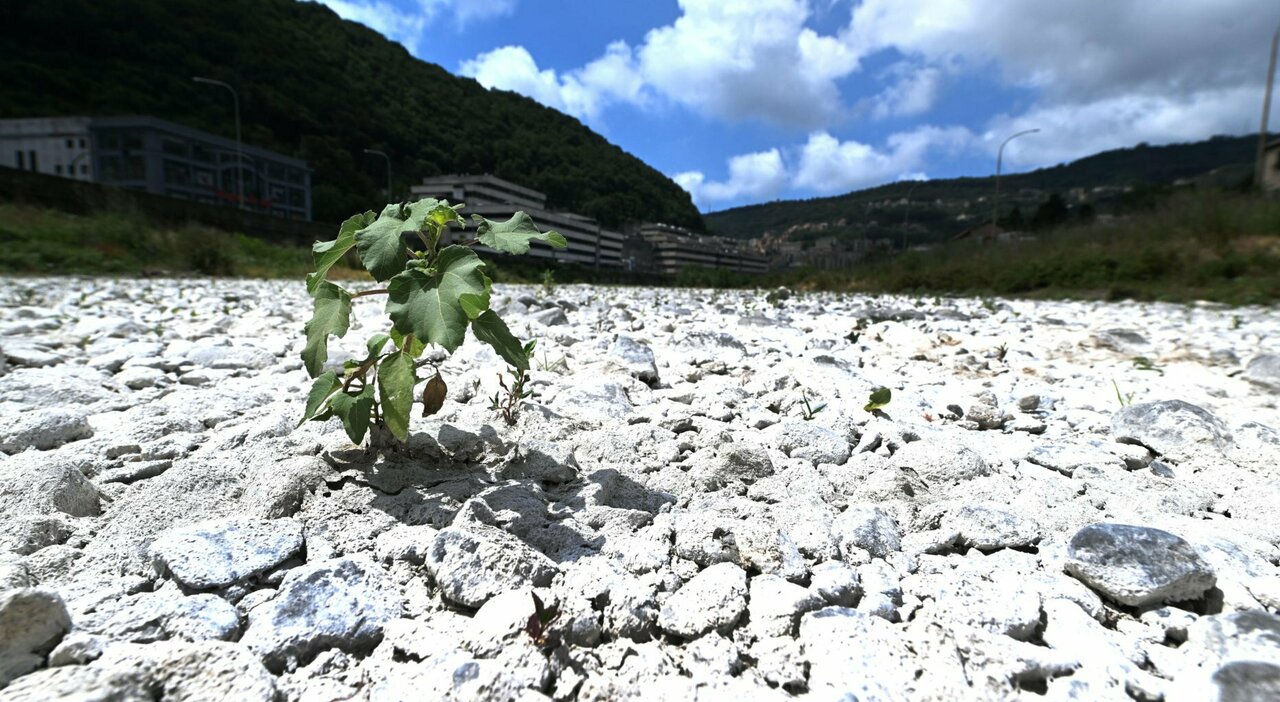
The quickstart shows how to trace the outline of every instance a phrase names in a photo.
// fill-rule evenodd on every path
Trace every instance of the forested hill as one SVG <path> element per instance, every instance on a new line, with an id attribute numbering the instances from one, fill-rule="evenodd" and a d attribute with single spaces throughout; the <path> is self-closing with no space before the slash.
<path id="1" fill-rule="evenodd" d="M 230 82 L 239 89 L 245 141 L 308 160 L 313 170 L 315 218 L 332 222 L 377 205 L 386 179 L 382 160 L 362 153 L 368 147 L 390 153 L 395 186 L 401 193 L 424 176 L 448 173 L 490 173 L 545 192 L 550 206 L 589 214 L 612 226 L 629 219 L 667 221 L 701 230 L 701 219 L 688 194 L 672 181 L 571 118 L 513 93 L 488 91 L 472 80 L 454 76 L 440 67 L 413 58 L 403 47 L 356 23 L 345 21 L 321 4 L 289 0 L 0 0 L 0 117 L 148 114 L 227 136 L 233 135 L 229 94 L 214 87 L 191 82 L 194 74 Z M 431 40 L 448 41 L 448 33 L 437 33 Z"/>
<path id="2" fill-rule="evenodd" d="M 986 176 L 888 184 L 833 197 L 773 202 L 730 209 L 703 215 L 709 229 L 716 233 L 743 238 L 798 229 L 809 229 L 809 235 L 895 236 L 905 217 L 937 236 L 950 236 L 969 225 L 956 223 L 955 216 L 962 213 L 979 218 L 989 217 L 991 201 L 980 201 L 993 193 L 993 177 Z M 1115 188 L 1169 185 L 1181 179 L 1192 179 L 1222 168 L 1216 184 L 1233 185 L 1233 180 L 1249 177 L 1257 145 L 1257 135 L 1237 137 L 1219 136 L 1199 142 L 1158 146 L 1143 145 L 1098 153 L 1067 164 L 1002 177 L 1002 200 L 1006 207 L 1019 206 L 1028 217 L 1044 197 L 1052 193 L 1066 194 L 1073 189 Z M 885 206 L 886 201 L 900 201 L 910 195 L 911 212 L 897 205 Z"/>

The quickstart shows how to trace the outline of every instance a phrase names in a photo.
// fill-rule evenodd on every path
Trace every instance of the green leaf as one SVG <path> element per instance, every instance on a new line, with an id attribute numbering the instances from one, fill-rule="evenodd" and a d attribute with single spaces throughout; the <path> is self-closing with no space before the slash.
<path id="1" fill-rule="evenodd" d="M 361 444 L 368 429 L 374 404 L 373 389 L 373 383 L 368 383 L 360 393 L 355 395 L 344 393 L 336 394 L 330 401 L 334 414 L 339 417 L 349 438 L 356 444 Z"/>
<path id="2" fill-rule="evenodd" d="M 307 342 L 301 355 L 306 369 L 311 377 L 318 376 L 327 358 L 327 341 L 330 334 L 341 338 L 348 331 L 351 311 L 351 294 L 331 282 L 323 281 L 317 288 L 314 294 L 313 318 L 304 326 Z"/>
<path id="3" fill-rule="evenodd" d="M 885 387 L 880 387 L 870 394 L 868 404 L 864 407 L 864 411 L 871 412 L 881 409 L 889 404 L 891 400 L 892 394 L 890 389 Z"/>
<path id="4" fill-rule="evenodd" d="M 342 224 L 337 238 L 333 241 L 317 242 L 313 245 L 313 254 L 316 267 L 316 271 L 306 277 L 308 294 L 314 295 L 320 284 L 325 278 L 329 269 L 347 253 L 356 243 L 355 232 L 372 224 L 378 216 L 370 210 L 347 219 Z"/>
<path id="5" fill-rule="evenodd" d="M 363 264 L 376 280 L 385 281 L 403 270 L 409 252 L 403 241 L 402 234 L 423 230 L 431 214 L 438 204 L 438 200 L 429 198 L 407 205 L 388 205 L 374 222 L 355 233 L 356 246 Z"/>
<path id="6" fill-rule="evenodd" d="M 474 252 L 465 247 L 454 245 L 440 251 L 433 274 L 419 268 L 411 268 L 393 277 L 388 284 L 388 300 L 386 309 L 397 331 L 403 335 L 413 334 L 422 342 L 439 344 L 451 353 L 463 343 L 468 321 L 489 306 L 489 282 L 482 272 L 484 264 Z"/>
<path id="7" fill-rule="evenodd" d="M 371 358 L 381 353 L 387 342 L 391 339 L 390 335 L 383 333 L 375 333 L 367 342 L 367 347 L 369 354 L 368 358 Z"/>
<path id="8" fill-rule="evenodd" d="M 417 381 L 415 373 L 413 356 L 400 352 L 391 355 L 379 364 L 378 379 L 382 416 L 393 435 L 403 442 L 407 439 L 410 413 L 414 397 L 413 391 Z"/>
<path id="9" fill-rule="evenodd" d="M 309 393 L 303 417 L 298 426 L 322 414 L 321 410 L 325 407 L 327 400 L 340 389 L 341 383 L 334 372 L 330 371 L 322 374 L 315 379 Z"/>
<path id="10" fill-rule="evenodd" d="M 530 355 L 517 339 L 512 334 L 501 318 L 492 310 L 488 310 L 472 321 L 472 331 L 479 340 L 491 346 L 509 365 L 524 370 L 528 370 Z"/>
<path id="11" fill-rule="evenodd" d="M 391 338 L 395 344 L 401 351 L 405 351 L 415 358 L 421 355 L 425 348 L 425 343 L 420 340 L 415 336 L 402 334 L 397 330 L 392 328 L 389 333 Z M 406 350 L 405 341 L 407 337 L 410 342 L 409 346 Z"/>
<path id="12" fill-rule="evenodd" d="M 492 221 L 478 215 L 472 216 L 479 224 L 476 238 L 483 244 L 499 251 L 512 254 L 523 254 L 528 252 L 531 239 L 543 241 L 556 248 L 566 248 L 567 240 L 560 234 L 552 231 L 540 232 L 529 215 L 522 211 L 518 211 L 508 220 L 500 222 Z"/>

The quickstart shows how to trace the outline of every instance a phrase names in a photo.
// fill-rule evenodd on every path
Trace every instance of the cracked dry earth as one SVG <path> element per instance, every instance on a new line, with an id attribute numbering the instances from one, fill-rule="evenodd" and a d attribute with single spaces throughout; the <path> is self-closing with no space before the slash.
<path id="1" fill-rule="evenodd" d="M 0 292 L 0 700 L 785 700 L 1280 700 L 1280 317 L 1267 308 L 801 295 L 562 286 L 543 301 L 532 288 L 497 287 L 494 302 L 519 336 L 540 340 L 530 402 L 509 428 L 487 406 L 503 363 L 474 339 L 440 365 L 450 391 L 440 415 L 413 419 L 409 444 L 380 454 L 351 444 L 335 422 L 295 427 L 309 382 L 297 356 L 309 307 L 301 283 L 188 280 L 2 279 Z M 353 332 L 333 345 L 331 364 L 358 354 L 379 326 L 380 303 L 358 304 Z M 889 386 L 893 401 L 878 414 L 863 411 L 870 391 Z M 530 625 L 535 595 L 558 615 L 541 631 Z"/>

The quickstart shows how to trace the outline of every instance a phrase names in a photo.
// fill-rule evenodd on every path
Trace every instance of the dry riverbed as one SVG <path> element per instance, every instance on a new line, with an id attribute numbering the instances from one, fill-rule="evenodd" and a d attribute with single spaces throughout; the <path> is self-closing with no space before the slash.
<path id="1" fill-rule="evenodd" d="M 310 382 L 298 357 L 310 303 L 300 282 L 0 278 L 0 700 L 768 700 L 802 697 L 820 700 L 1256 700 L 1280 698 L 1280 314 L 1264 308 L 781 294 L 562 286 L 553 291 L 498 286 L 493 302 L 519 337 L 539 339 L 530 400 L 509 427 L 488 408 L 503 363 L 474 339 L 450 358 L 432 353 L 450 389 L 439 415 L 413 418 L 408 445 L 380 453 L 352 445 L 335 421 L 296 427 Z M 364 338 L 381 329 L 379 301 L 360 300 L 351 334 L 331 345 L 331 364 L 365 354 Z M 866 412 L 869 393 L 882 385 L 893 391 L 886 408 Z M 555 617 L 537 626 L 535 596 Z"/>

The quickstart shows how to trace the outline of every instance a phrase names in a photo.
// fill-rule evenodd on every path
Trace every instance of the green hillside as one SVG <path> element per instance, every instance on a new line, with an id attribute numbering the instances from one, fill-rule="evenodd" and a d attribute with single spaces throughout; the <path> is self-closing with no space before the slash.
<path id="1" fill-rule="evenodd" d="M 950 237 L 972 224 L 990 218 L 993 177 L 968 177 L 888 184 L 833 197 L 774 202 L 731 209 L 703 215 L 710 231 L 740 239 L 792 231 L 790 239 L 802 241 L 826 236 L 900 239 L 905 230 L 914 242 L 936 241 Z M 1074 209 L 1087 202 L 1094 211 L 1103 212 L 1129 205 L 1149 191 L 1164 188 L 1179 180 L 1197 178 L 1219 169 L 1216 185 L 1235 185 L 1252 174 L 1247 165 L 1253 162 L 1257 136 L 1230 137 L 1218 136 L 1202 142 L 1161 146 L 1144 145 L 1099 153 L 1067 164 L 1001 177 L 1003 218 L 1016 206 L 1027 222 L 1054 192 L 1066 197 Z M 1068 192 L 1075 188 L 1084 188 L 1084 201 L 1073 201 Z M 910 211 L 904 200 L 910 195 Z"/>
<path id="2" fill-rule="evenodd" d="M 403 47 L 360 25 L 343 20 L 323 5 L 285 0 L 0 0 L 0 118 L 81 114 L 93 115 L 148 114 L 231 137 L 230 104 L 226 92 L 191 82 L 191 75 L 204 75 L 239 87 L 246 142 L 306 159 L 314 170 L 314 218 L 332 222 L 380 203 L 385 167 L 361 150 L 379 148 L 392 155 L 395 186 L 401 192 L 424 176 L 452 173 L 491 173 L 548 193 L 548 205 L 592 215 L 610 226 L 631 219 L 668 221 L 701 230 L 701 220 L 687 193 L 659 172 L 605 140 L 574 119 L 512 93 L 487 91 L 473 80 L 455 77 L 440 67 L 413 58 Z"/>

